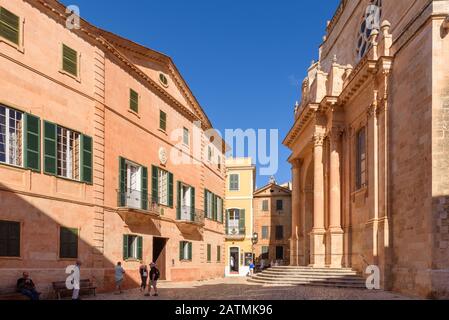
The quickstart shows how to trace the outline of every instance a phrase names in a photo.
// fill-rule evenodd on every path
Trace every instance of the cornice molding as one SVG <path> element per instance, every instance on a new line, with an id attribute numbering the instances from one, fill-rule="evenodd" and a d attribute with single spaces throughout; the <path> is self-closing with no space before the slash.
<path id="1" fill-rule="evenodd" d="M 207 130 L 213 128 L 207 116 L 200 106 L 187 99 L 192 105 L 199 115 L 192 112 L 162 87 L 154 81 L 132 62 L 114 45 L 101 35 L 101 30 L 81 18 L 81 28 L 78 30 L 71 30 L 75 33 L 86 36 L 91 40 L 99 44 L 117 59 L 130 71 L 135 74 L 148 84 L 175 109 L 191 121 L 200 120 L 203 130 Z M 24 0 L 32 6 L 41 9 L 46 9 L 49 16 L 57 18 L 62 25 L 67 17 L 65 11 L 66 7 L 57 0 Z M 180 80 L 178 76 L 179 73 L 169 57 L 164 56 L 171 61 L 168 64 L 170 72 L 174 75 L 174 79 Z M 163 61 L 163 60 L 159 58 L 159 62 L 168 63 Z M 182 90 L 188 90 L 184 85 Z"/>

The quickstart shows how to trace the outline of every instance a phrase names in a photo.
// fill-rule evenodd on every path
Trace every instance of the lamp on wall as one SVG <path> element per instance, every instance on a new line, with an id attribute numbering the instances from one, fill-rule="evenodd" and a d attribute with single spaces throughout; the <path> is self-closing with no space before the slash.
<path id="1" fill-rule="evenodd" d="M 253 233 L 253 235 L 251 239 L 253 245 L 257 244 L 258 242 L 258 233 L 254 232 L 256 233 Z"/>

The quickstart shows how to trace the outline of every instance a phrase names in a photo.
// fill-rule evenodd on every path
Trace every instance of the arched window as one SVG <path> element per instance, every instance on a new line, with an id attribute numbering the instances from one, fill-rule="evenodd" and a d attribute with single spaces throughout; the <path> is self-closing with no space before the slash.
<path id="1" fill-rule="evenodd" d="M 382 16 L 382 0 L 370 0 L 368 7 L 364 10 L 359 30 L 357 41 L 357 56 L 358 60 L 362 59 L 369 50 L 371 46 L 369 39 L 373 30 L 379 28 L 380 21 Z"/>

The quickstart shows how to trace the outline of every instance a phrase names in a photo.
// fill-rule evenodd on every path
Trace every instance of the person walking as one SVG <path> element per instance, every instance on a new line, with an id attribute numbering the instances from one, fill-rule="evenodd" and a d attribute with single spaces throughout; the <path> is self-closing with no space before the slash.
<path id="1" fill-rule="evenodd" d="M 157 282 L 160 277 L 160 272 L 155 263 L 153 261 L 150 265 L 150 283 L 148 291 L 150 296 L 151 294 L 151 287 L 153 287 L 154 291 L 155 292 L 153 296 L 158 296 Z"/>
<path id="2" fill-rule="evenodd" d="M 121 294 L 122 292 L 122 285 L 124 277 L 125 271 L 122 267 L 121 262 L 118 262 L 116 267 L 115 268 L 115 278 L 117 293 L 115 294 Z"/>
<path id="3" fill-rule="evenodd" d="M 146 265 L 145 265 L 143 261 L 142 260 L 139 270 L 140 275 L 141 279 L 141 284 L 140 291 L 143 292 L 146 290 L 147 283 L 148 277 L 148 269 Z"/>
<path id="4" fill-rule="evenodd" d="M 254 275 L 254 271 L 255 267 L 254 261 L 251 261 L 250 266 L 249 264 L 250 276 L 253 276 Z"/>
<path id="5" fill-rule="evenodd" d="M 77 260 L 75 266 L 74 274 L 75 273 L 76 273 L 78 278 L 78 281 L 74 281 L 73 283 L 74 287 L 72 295 L 72 300 L 80 300 L 79 295 L 80 290 L 80 286 L 79 279 L 81 278 L 80 275 L 80 270 L 82 263 L 80 260 Z"/>

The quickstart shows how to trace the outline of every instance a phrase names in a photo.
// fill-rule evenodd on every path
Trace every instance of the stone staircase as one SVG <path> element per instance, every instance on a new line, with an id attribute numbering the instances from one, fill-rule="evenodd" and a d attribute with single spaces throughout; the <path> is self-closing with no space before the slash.
<path id="1" fill-rule="evenodd" d="M 248 282 L 269 285 L 295 285 L 318 286 L 348 288 L 366 288 L 365 279 L 359 274 L 351 269 L 343 268 L 345 269 L 319 268 L 282 266 L 284 267 L 272 267 L 254 275 L 248 279 Z"/>

